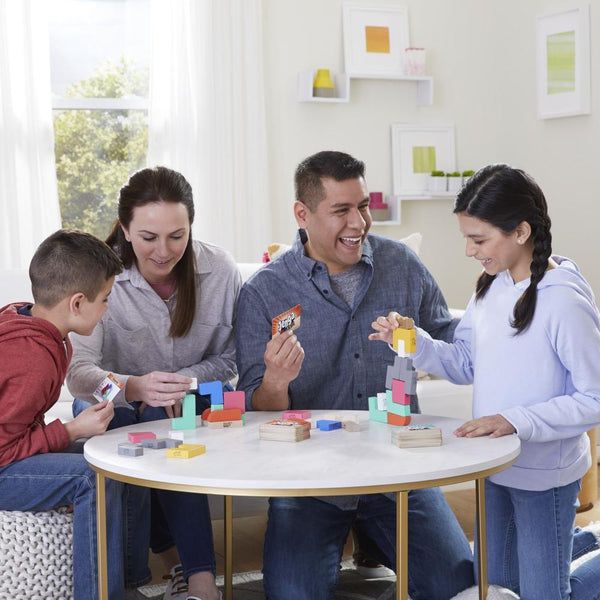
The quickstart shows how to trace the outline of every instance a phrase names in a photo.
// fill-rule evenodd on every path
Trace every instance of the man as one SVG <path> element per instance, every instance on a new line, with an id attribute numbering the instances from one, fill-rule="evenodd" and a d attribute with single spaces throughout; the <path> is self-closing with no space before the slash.
<path id="1" fill-rule="evenodd" d="M 440 289 L 417 256 L 402 243 L 367 234 L 371 223 L 363 163 L 344 153 L 327 151 L 306 158 L 296 169 L 294 214 L 300 230 L 292 249 L 257 272 L 244 286 L 239 297 L 236 337 L 239 378 L 238 389 L 245 390 L 247 407 L 257 410 L 316 409 L 368 409 L 368 398 L 385 389 L 386 366 L 392 363 L 393 355 L 384 344 L 368 342 L 372 322 L 392 309 L 414 318 L 415 323 L 439 338 L 450 340 L 455 329 Z M 352 526 L 364 552 L 393 570 L 395 566 L 395 495 L 376 494 L 363 496 L 316 498 L 271 498 L 264 551 L 264 588 L 269 600 L 325 600 L 333 598 L 343 546 Z M 409 495 L 409 592 L 413 600 L 446 600 L 473 584 L 472 554 L 467 541 L 439 488 L 413 491 Z M 296 332 L 288 331 L 271 339 L 271 319 L 299 303 L 301 307 L 301 327 Z M 419 412 L 416 396 L 412 398 L 412 412 Z"/>

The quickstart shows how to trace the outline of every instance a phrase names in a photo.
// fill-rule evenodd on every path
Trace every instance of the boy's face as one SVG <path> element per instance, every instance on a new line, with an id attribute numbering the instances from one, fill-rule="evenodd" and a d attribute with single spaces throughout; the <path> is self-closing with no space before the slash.
<path id="1" fill-rule="evenodd" d="M 98 322 L 108 309 L 108 296 L 110 295 L 115 278 L 113 276 L 106 281 L 94 300 L 90 301 L 84 297 L 80 305 L 80 309 L 78 321 L 76 327 L 73 331 L 81 335 L 90 335 Z"/>

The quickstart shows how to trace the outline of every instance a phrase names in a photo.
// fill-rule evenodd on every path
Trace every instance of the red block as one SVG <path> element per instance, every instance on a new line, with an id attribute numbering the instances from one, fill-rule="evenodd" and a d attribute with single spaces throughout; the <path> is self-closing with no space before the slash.
<path id="1" fill-rule="evenodd" d="M 396 426 L 405 426 L 410 424 L 411 420 L 411 416 L 405 417 L 401 416 L 388 412 L 387 415 L 387 420 L 388 424 Z"/>

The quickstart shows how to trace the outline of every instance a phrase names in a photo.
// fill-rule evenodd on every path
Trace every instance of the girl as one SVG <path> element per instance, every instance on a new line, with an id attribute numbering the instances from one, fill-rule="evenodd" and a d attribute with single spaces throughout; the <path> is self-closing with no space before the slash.
<path id="1" fill-rule="evenodd" d="M 466 254 L 482 262 L 483 270 L 472 298 L 450 344 L 434 339 L 418 328 L 415 366 L 459 384 L 473 383 L 473 419 L 455 430 L 458 437 L 519 435 L 522 452 L 513 467 L 486 479 L 486 494 L 489 582 L 511 589 L 525 600 L 596 600 L 600 598 L 600 556 L 596 556 L 570 575 L 575 512 L 581 478 L 590 466 L 589 441 L 585 431 L 600 423 L 600 323 L 593 293 L 573 261 L 551 254 L 550 221 L 544 194 L 532 178 L 520 170 L 499 164 L 484 167 L 460 190 L 453 208 L 466 241 Z M 390 342 L 399 314 L 391 313 L 374 321 L 372 338 Z M 596 540 L 587 532 L 587 541 L 578 539 L 576 553 L 594 548 Z"/>

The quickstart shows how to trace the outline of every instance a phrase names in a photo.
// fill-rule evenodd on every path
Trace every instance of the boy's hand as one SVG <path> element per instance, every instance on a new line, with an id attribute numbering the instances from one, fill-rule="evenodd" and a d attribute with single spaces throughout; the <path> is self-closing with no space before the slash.
<path id="1" fill-rule="evenodd" d="M 380 316 L 371 325 L 377 332 L 369 335 L 368 340 L 379 340 L 389 344 L 393 343 L 393 330 L 399 326 L 399 321 L 404 318 L 399 313 L 392 311 L 386 317 Z"/>
<path id="2" fill-rule="evenodd" d="M 132 376 L 127 380 L 125 392 L 127 401 L 140 401 L 145 403 L 150 406 L 164 406 L 169 414 L 169 409 L 181 401 L 189 391 L 189 387 L 192 382 L 191 378 L 180 374 L 155 371 L 143 376 Z"/>
<path id="3" fill-rule="evenodd" d="M 72 421 L 65 424 L 65 428 L 69 436 L 71 442 L 81 438 L 87 438 L 104 433 L 114 415 L 114 406 L 112 402 L 104 401 L 89 407 L 83 411 Z"/>

